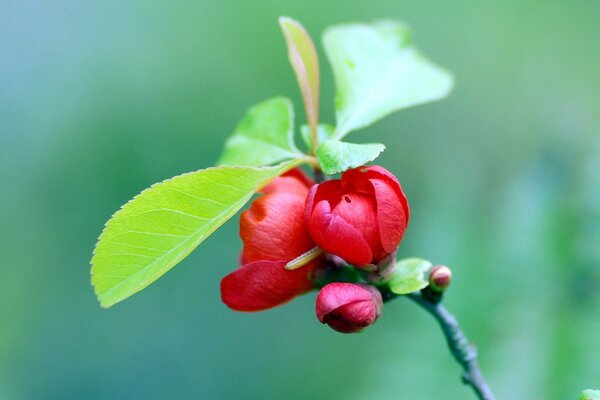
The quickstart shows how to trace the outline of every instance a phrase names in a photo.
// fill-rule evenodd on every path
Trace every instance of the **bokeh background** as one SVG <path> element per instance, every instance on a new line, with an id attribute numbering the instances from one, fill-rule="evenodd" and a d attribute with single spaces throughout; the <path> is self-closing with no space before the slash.
<path id="1" fill-rule="evenodd" d="M 376 326 L 359 335 L 340 335 L 316 322 L 313 293 L 282 307 L 258 314 L 237 314 L 220 303 L 219 279 L 236 266 L 240 244 L 236 219 L 229 222 L 177 267 L 143 292 L 107 311 L 99 308 L 90 285 L 89 258 L 103 224 L 120 205 L 152 183 L 215 163 L 226 137 L 250 105 L 280 93 L 293 97 L 301 124 L 301 102 L 276 20 L 280 14 L 299 18 L 317 40 L 327 24 L 394 17 L 410 22 L 420 49 L 456 74 L 457 87 L 448 100 L 400 112 L 368 129 L 351 134 L 352 142 L 382 141 L 388 148 L 379 161 L 398 175 L 412 204 L 412 220 L 399 255 L 422 257 L 452 266 L 456 277 L 446 301 L 480 351 L 482 367 L 499 399 L 574 399 L 582 389 L 600 385 L 600 2 L 531 0 L 485 1 L 390 0 L 302 1 L 57 1 L 1 0 L 0 11 L 0 399 L 472 399 L 473 394 L 459 383 L 459 373 L 432 318 L 407 301 L 390 302 Z M 323 57 L 323 121 L 333 121 L 332 75 Z"/>

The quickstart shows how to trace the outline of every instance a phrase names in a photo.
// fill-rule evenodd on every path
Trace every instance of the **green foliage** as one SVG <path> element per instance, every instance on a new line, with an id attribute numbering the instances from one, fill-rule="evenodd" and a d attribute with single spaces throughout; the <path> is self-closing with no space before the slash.
<path id="1" fill-rule="evenodd" d="M 429 283 L 428 274 L 432 267 L 432 263 L 426 260 L 418 258 L 408 258 L 406 259 L 398 260 L 392 277 L 388 284 L 391 291 L 396 294 L 401 295 L 412 293 L 427 287 Z"/>
<path id="2" fill-rule="evenodd" d="M 329 124 L 322 123 L 318 125 L 317 130 L 317 138 L 319 143 L 329 140 L 332 136 L 335 128 Z M 312 143 L 311 131 L 308 125 L 302 125 L 300 129 L 300 133 L 301 137 L 307 148 L 311 149 L 313 148 Z"/>
<path id="3" fill-rule="evenodd" d="M 295 160 L 272 167 L 261 168 L 224 166 L 206 169 L 181 175 L 157 184 L 145 190 L 125 205 L 109 220 L 97 243 L 92 260 L 92 282 L 102 306 L 108 307 L 143 289 L 164 274 L 184 258 L 205 239 L 239 210 L 255 192 L 276 176 L 299 164 L 300 160 Z"/>
<path id="4" fill-rule="evenodd" d="M 319 88 L 320 82 L 318 56 L 314 45 L 310 37 L 302 25 L 293 19 L 286 17 L 281 17 L 279 20 L 288 48 L 288 56 L 297 78 L 304 102 L 307 119 L 311 130 L 316 135 L 319 116 Z"/>
<path id="5" fill-rule="evenodd" d="M 585 390 L 581 395 L 579 399 L 580 400 L 600 400 L 600 391 L 594 390 Z"/>
<path id="6" fill-rule="evenodd" d="M 381 21 L 371 24 L 350 24 L 335 26 L 327 30 L 322 38 L 326 52 L 332 66 L 336 84 L 336 109 L 337 123 L 334 139 L 341 139 L 350 131 L 365 127 L 395 111 L 445 97 L 450 91 L 453 85 L 453 78 L 449 73 L 427 60 L 412 44 L 408 27 L 398 22 L 390 21 Z"/>
<path id="7" fill-rule="evenodd" d="M 329 29 L 324 36 L 325 48 L 334 70 L 337 89 L 336 109 L 337 127 L 319 123 L 319 64 L 313 41 L 300 23 L 282 16 L 279 21 L 288 47 L 288 55 L 298 81 L 304 102 L 308 124 L 301 127 L 300 134 L 311 153 L 316 149 L 317 160 L 301 152 L 294 143 L 294 113 L 291 101 L 284 97 L 275 97 L 264 101 L 249 109 L 228 140 L 218 163 L 221 167 L 202 170 L 182 175 L 152 186 L 130 201 L 109 220 L 96 246 L 92 260 L 92 282 L 102 306 L 108 307 L 143 289 L 172 268 L 242 207 L 259 188 L 278 175 L 304 162 L 318 163 L 325 174 L 332 175 L 374 160 L 386 147 L 381 144 L 352 144 L 338 141 L 350 131 L 367 126 L 393 111 L 446 96 L 452 85 L 451 76 L 423 58 L 408 40 L 409 30 L 403 25 L 393 22 L 380 22 L 370 25 L 358 24 L 342 25 Z M 410 259 L 400 261 L 398 271 L 390 283 L 394 292 L 401 295 L 423 288 L 423 273 L 431 265 L 423 260 Z"/>
<path id="8" fill-rule="evenodd" d="M 321 143 L 317 150 L 317 158 L 324 173 L 330 175 L 340 173 L 350 168 L 358 167 L 376 159 L 385 148 L 383 144 L 374 143 L 372 144 L 357 144 L 347 143 L 335 140 L 328 140 Z"/>
<path id="9" fill-rule="evenodd" d="M 293 138 L 293 106 L 290 100 L 284 97 L 276 97 L 264 101 L 250 108 L 226 143 L 224 151 L 217 165 L 237 165 L 264 166 L 303 156 L 301 152 L 296 148 Z"/>

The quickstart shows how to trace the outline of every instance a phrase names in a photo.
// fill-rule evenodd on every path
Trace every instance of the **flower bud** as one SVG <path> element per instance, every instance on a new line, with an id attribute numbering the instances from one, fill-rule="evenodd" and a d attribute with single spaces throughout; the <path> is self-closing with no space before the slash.
<path id="1" fill-rule="evenodd" d="M 431 270 L 429 278 L 429 282 L 431 289 L 435 291 L 440 293 L 446 290 L 449 286 L 451 282 L 452 274 L 450 268 L 444 265 L 438 265 Z"/>
<path id="2" fill-rule="evenodd" d="M 306 202 L 305 217 L 309 232 L 315 243 L 327 252 L 333 254 L 358 267 L 367 268 L 377 264 L 395 251 L 404 235 L 409 219 L 409 207 L 399 182 L 393 174 L 378 165 L 348 170 L 337 180 L 331 180 L 312 187 Z"/>
<path id="3" fill-rule="evenodd" d="M 316 300 L 316 311 L 317 317 L 321 323 L 325 323 L 335 330 L 342 333 L 353 333 L 361 331 L 375 322 L 381 313 L 383 305 L 381 294 L 375 287 L 368 285 L 337 282 L 328 284 L 321 289 Z"/>

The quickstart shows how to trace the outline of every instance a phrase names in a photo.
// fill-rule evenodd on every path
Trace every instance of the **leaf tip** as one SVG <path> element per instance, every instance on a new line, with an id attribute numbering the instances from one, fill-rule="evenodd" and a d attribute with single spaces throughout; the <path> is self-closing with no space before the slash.
<path id="1" fill-rule="evenodd" d="M 286 25 L 292 25 L 301 26 L 301 24 L 297 21 L 290 17 L 286 16 L 280 16 L 278 19 L 279 24 L 283 30 L 284 29 L 286 28 Z"/>
<path id="2" fill-rule="evenodd" d="M 445 90 L 442 96 L 442 97 L 446 97 L 447 96 L 451 93 L 454 88 L 456 84 L 456 79 L 454 75 L 454 74 L 447 70 L 443 69 L 442 70 L 442 71 L 445 76 L 446 81 L 446 85 Z"/>
<path id="3" fill-rule="evenodd" d="M 112 304 L 107 303 L 100 300 L 99 299 L 100 307 L 104 310 L 106 310 L 112 306 Z"/>

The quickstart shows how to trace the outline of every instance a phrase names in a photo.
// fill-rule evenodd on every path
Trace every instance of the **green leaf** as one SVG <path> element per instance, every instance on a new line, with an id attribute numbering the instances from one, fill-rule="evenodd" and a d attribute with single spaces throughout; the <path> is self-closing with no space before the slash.
<path id="1" fill-rule="evenodd" d="M 316 134 L 319 115 L 319 66 L 317 53 L 314 44 L 309 35 L 300 23 L 288 17 L 280 17 L 279 22 L 288 47 L 288 56 L 297 78 L 304 102 L 307 118 L 311 131 Z"/>
<path id="2" fill-rule="evenodd" d="M 332 66 L 336 84 L 336 110 L 337 124 L 334 139 L 341 139 L 350 131 L 365 127 L 373 123 L 394 111 L 443 98 L 449 93 L 453 85 L 453 78 L 449 73 L 429 61 L 415 48 L 410 39 L 410 30 L 405 24 L 393 21 L 379 21 L 372 24 L 349 24 L 331 27 L 324 33 L 323 41 L 326 52 Z"/>
<path id="3" fill-rule="evenodd" d="M 594 390 L 586 390 L 581 394 L 580 399 L 581 400 L 600 400 L 600 391 Z"/>
<path id="4" fill-rule="evenodd" d="M 321 143 L 318 148 L 316 154 L 324 174 L 331 175 L 343 172 L 350 168 L 358 167 L 376 159 L 385 148 L 383 144 L 374 143 L 372 144 L 355 144 L 342 142 L 334 140 L 329 140 Z"/>
<path id="5" fill-rule="evenodd" d="M 255 192 L 275 177 L 300 164 L 304 160 L 294 160 L 277 166 L 263 168 L 226 166 L 205 169 L 180 175 L 152 186 L 142 192 L 116 212 L 108 222 L 96 245 L 92 261 L 92 283 L 102 307 L 108 307 L 147 287 L 184 258 L 205 239 L 230 218 L 248 201 Z"/>
<path id="6" fill-rule="evenodd" d="M 318 142 L 321 143 L 325 141 L 330 139 L 333 134 L 334 129 L 335 129 L 332 125 L 323 123 L 318 125 L 317 132 Z M 300 129 L 300 133 L 303 141 L 306 144 L 307 148 L 312 149 L 312 139 L 310 129 L 308 125 L 302 125 Z"/>
<path id="7" fill-rule="evenodd" d="M 218 163 L 220 165 L 237 165 L 264 166 L 295 158 L 304 156 L 296 147 L 293 140 L 293 107 L 291 102 L 288 98 L 276 97 L 261 102 L 250 109 L 236 128 L 234 133 L 226 142 L 224 151 Z"/>
<path id="8" fill-rule="evenodd" d="M 396 294 L 401 295 L 412 293 L 427 287 L 429 283 L 428 278 L 428 273 L 432 267 L 432 263 L 426 260 L 418 258 L 408 258 L 397 261 L 396 266 L 391 279 L 388 284 L 391 291 Z"/>

